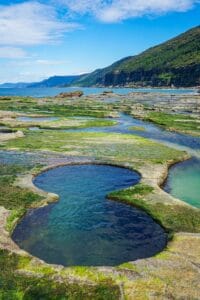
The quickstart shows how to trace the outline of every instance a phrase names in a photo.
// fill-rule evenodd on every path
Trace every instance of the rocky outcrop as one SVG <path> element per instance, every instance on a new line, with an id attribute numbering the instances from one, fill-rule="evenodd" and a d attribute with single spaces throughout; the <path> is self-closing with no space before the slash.
<path id="1" fill-rule="evenodd" d="M 8 141 L 9 140 L 13 139 L 20 138 L 24 137 L 24 133 L 21 131 L 16 131 L 18 132 L 6 133 L 0 133 L 0 142 Z"/>
<path id="2" fill-rule="evenodd" d="M 74 91 L 72 92 L 64 92 L 57 95 L 56 98 L 67 98 L 78 97 L 78 98 L 82 96 L 83 96 L 84 93 L 81 91 Z"/>

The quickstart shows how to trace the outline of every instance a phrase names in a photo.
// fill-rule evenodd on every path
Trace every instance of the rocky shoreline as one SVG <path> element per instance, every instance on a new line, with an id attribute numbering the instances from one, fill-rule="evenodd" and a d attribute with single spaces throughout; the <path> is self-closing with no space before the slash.
<path id="1" fill-rule="evenodd" d="M 135 149 L 131 154 L 131 160 L 126 150 L 125 144 L 135 147 L 136 143 L 143 145 L 148 145 L 147 140 L 133 137 L 133 141 L 130 136 L 110 135 L 97 135 L 86 134 L 84 140 L 80 141 L 83 154 L 87 153 L 91 158 L 86 158 L 79 162 L 74 155 L 72 141 L 70 156 L 73 161 L 56 163 L 33 169 L 16 178 L 14 185 L 22 189 L 26 188 L 44 198 L 40 201 L 32 204 L 28 209 L 33 209 L 59 200 L 58 195 L 46 192 L 35 187 L 32 180 L 39 173 L 55 167 L 73 164 L 108 164 L 132 169 L 140 173 L 142 176 L 137 193 L 134 188 L 117 193 L 111 198 L 117 201 L 122 201 L 138 207 L 146 212 L 167 230 L 170 238 L 166 248 L 154 257 L 128 262 L 116 267 L 85 267 L 84 271 L 80 274 L 75 267 L 66 268 L 62 266 L 48 264 L 20 249 L 11 238 L 11 233 L 14 227 L 26 211 L 17 216 L 10 221 L 11 211 L 0 206 L 0 250 L 17 255 L 19 260 L 27 260 L 21 267 L 17 267 L 16 272 L 26 277 L 31 276 L 38 279 L 45 277 L 48 269 L 48 280 L 57 282 L 57 278 L 61 284 L 67 284 L 69 291 L 75 283 L 83 287 L 89 298 L 91 286 L 97 288 L 104 283 L 111 294 L 101 299 L 112 299 L 111 295 L 116 299 L 177 299 L 181 298 L 196 299 L 200 297 L 199 279 L 200 251 L 200 226 L 197 221 L 200 217 L 199 209 L 195 208 L 163 191 L 161 186 L 167 176 L 169 167 L 175 163 L 188 159 L 190 156 L 184 152 L 176 153 L 176 158 L 156 163 L 150 160 L 134 157 Z M 137 96 L 128 98 L 124 96 L 115 96 L 121 101 L 120 108 L 127 109 L 127 101 L 132 103 L 132 111 L 139 106 L 143 112 L 143 102 L 153 101 L 153 95 L 140 95 L 142 104 L 135 103 Z M 105 151 L 106 143 L 109 150 L 110 143 L 116 146 L 121 143 L 116 157 L 113 153 L 106 158 L 100 147 Z M 89 144 L 93 141 L 98 145 L 99 154 L 93 158 L 90 151 L 93 151 L 93 144 Z M 66 138 L 68 144 L 70 145 L 69 135 L 60 135 L 60 139 Z M 150 149 L 156 148 L 159 144 L 150 143 Z M 75 143 L 75 151 L 82 153 Z M 121 148 L 127 155 L 119 155 Z M 52 148 L 49 153 L 53 150 L 54 154 L 58 153 L 56 149 Z M 27 132 L 21 139 L 26 140 Z M 106 97 L 101 95 L 96 97 L 99 101 L 101 97 Z M 144 192 L 146 187 L 150 188 L 148 192 Z M 59 150 L 66 147 L 61 144 Z M 112 99 L 115 95 L 107 96 Z M 8 219 L 10 223 L 8 232 Z M 67 151 L 64 155 L 70 155 Z"/>
<path id="2" fill-rule="evenodd" d="M 143 295 L 141 288 L 134 288 L 139 276 L 140 280 L 146 282 L 146 276 L 149 277 L 149 270 L 153 269 L 157 276 L 160 277 L 160 273 L 162 269 L 160 265 L 161 260 L 163 265 L 163 256 L 166 257 L 164 261 L 169 272 L 172 272 L 172 266 L 174 263 L 175 256 L 183 256 L 179 262 L 176 259 L 176 266 L 179 272 L 189 265 L 190 265 L 190 272 L 197 273 L 194 267 L 191 268 L 191 261 L 187 257 L 187 259 L 182 266 L 185 255 L 185 246 L 182 250 L 181 248 L 183 240 L 190 244 L 190 252 L 193 256 L 198 244 L 200 248 L 200 234 L 179 233 L 175 233 L 165 249 L 159 254 L 152 258 L 142 259 L 132 262 L 128 262 L 118 267 L 106 267 L 106 266 L 91 268 L 94 272 L 102 272 L 109 277 L 116 278 L 122 274 L 127 279 L 120 282 L 118 286 L 124 285 L 120 289 L 123 293 L 122 300 L 126 296 L 127 299 L 131 299 L 131 297 L 138 297 Z M 140 170 L 142 177 L 142 183 L 150 185 L 154 187 L 154 191 L 152 201 L 157 201 L 156 198 L 162 197 L 163 201 L 168 204 L 172 205 L 190 206 L 182 201 L 174 198 L 162 190 L 160 186 L 166 177 L 169 166 L 175 163 L 171 161 L 166 165 L 160 166 L 156 171 L 154 167 L 154 175 L 152 178 L 152 168 L 145 168 Z M 14 243 L 10 237 L 10 233 L 6 229 L 7 219 L 9 216 L 9 211 L 1 207 L 0 210 L 0 217 L 1 221 L 0 226 L 0 248 L 13 252 L 21 256 L 26 256 L 30 258 L 31 264 L 38 266 L 51 267 L 56 272 L 60 272 L 65 269 L 64 267 L 55 265 L 50 265 L 39 259 L 31 256 L 30 254 L 21 249 Z M 18 178 L 15 183 L 15 185 L 28 188 L 32 191 L 46 198 L 34 206 L 35 208 L 40 206 L 47 205 L 53 201 L 58 201 L 59 196 L 58 195 L 42 191 L 35 187 L 32 181 L 34 177 L 40 173 L 55 167 L 67 165 L 71 165 L 73 163 L 59 163 L 59 164 L 47 166 L 36 172 L 27 174 Z M 89 164 L 93 163 L 104 164 L 107 162 L 96 162 L 85 160 L 82 164 Z M 133 168 L 133 166 L 128 164 L 115 164 L 116 166 Z M 196 289 L 195 294 L 200 296 L 200 290 Z M 182 158 L 182 160 L 188 159 L 187 155 Z M 148 265 L 148 272 L 143 270 Z M 153 285 L 151 283 L 150 291 L 152 294 L 152 289 Z M 74 161 L 73 164 L 80 164 L 79 162 Z M 178 249 L 174 253 L 174 246 Z M 155 286 L 154 287 L 154 293 L 157 293 Z M 167 284 L 161 281 L 163 286 Z M 198 260 L 198 256 L 194 258 Z M 177 271 L 174 270 L 175 275 Z"/>

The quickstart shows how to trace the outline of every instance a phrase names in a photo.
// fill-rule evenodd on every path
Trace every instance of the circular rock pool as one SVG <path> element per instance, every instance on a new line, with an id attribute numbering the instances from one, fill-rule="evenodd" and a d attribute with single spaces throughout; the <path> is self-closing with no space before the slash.
<path id="1" fill-rule="evenodd" d="M 182 200 L 198 208 L 200 208 L 200 158 L 196 158 L 194 157 L 190 159 L 183 162 L 178 163 L 170 167 L 168 176 L 163 187 L 165 191 Z"/>
<path id="2" fill-rule="evenodd" d="M 145 213 L 135 208 L 125 204 L 109 200 L 105 197 L 109 192 L 120 189 L 126 188 L 139 182 L 140 178 L 139 174 L 130 170 L 118 167 L 103 165 L 75 165 L 55 168 L 42 173 L 34 179 L 34 184 L 41 189 L 59 194 L 60 198 L 58 202 L 36 209 L 29 211 L 15 229 L 12 238 L 20 247 L 49 263 L 61 264 L 65 266 L 81 265 L 90 266 L 96 266 L 103 265 L 112 266 L 125 262 L 151 256 L 162 250 L 166 246 L 167 237 L 165 231 L 149 216 Z"/>

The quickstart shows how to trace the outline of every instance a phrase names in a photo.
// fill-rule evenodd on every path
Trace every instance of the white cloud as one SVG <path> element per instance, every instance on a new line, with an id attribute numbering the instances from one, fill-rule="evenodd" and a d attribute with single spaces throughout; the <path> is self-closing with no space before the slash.
<path id="1" fill-rule="evenodd" d="M 190 9 L 197 3 L 199 3 L 199 0 L 125 0 L 64 0 L 60 0 L 61 3 L 66 5 L 68 8 L 77 13 L 86 14 L 91 14 L 101 21 L 106 22 L 115 22 L 130 18 L 137 17 L 144 15 L 157 15 L 166 13 L 171 12 L 182 12 L 186 11 Z"/>
<path id="2" fill-rule="evenodd" d="M 27 54 L 23 49 L 15 47 L 0 47 L 0 58 L 17 59 L 21 59 L 27 57 Z"/>
<path id="3" fill-rule="evenodd" d="M 61 38 L 64 32 L 70 31 L 75 29 L 79 26 L 77 24 L 69 22 L 63 22 L 58 20 L 56 13 L 53 7 L 36 2 L 25 2 L 20 4 L 10 5 L 0 5 L 0 45 L 14 45 L 12 46 L 21 45 L 19 46 L 30 45 L 47 44 Z"/>

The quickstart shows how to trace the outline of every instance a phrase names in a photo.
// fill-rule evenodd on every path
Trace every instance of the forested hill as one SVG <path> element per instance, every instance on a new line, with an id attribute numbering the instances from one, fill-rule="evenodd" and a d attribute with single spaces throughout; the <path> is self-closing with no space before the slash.
<path id="1" fill-rule="evenodd" d="M 75 75 L 69 76 L 71 75 L 68 75 L 64 76 L 55 76 L 49 77 L 49 78 L 42 81 L 35 83 L 31 84 L 30 83 L 28 87 L 35 88 L 52 87 L 63 87 L 68 86 L 72 84 L 77 80 L 81 78 L 81 75 Z"/>
<path id="2" fill-rule="evenodd" d="M 76 83 L 83 86 L 90 86 L 94 85 L 105 86 L 124 86 L 128 85 L 155 86 L 169 86 L 173 85 L 178 87 L 180 86 L 187 87 L 200 85 L 200 25 L 166 42 L 151 48 L 138 55 L 125 58 L 106 68 L 97 70 L 80 78 Z"/>

